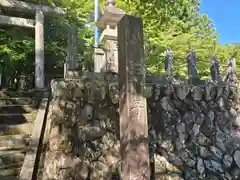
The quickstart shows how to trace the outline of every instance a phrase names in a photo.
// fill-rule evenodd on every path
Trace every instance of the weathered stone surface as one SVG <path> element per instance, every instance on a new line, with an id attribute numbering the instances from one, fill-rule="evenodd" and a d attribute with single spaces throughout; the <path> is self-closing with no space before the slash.
<path id="1" fill-rule="evenodd" d="M 232 164 L 233 163 L 233 159 L 230 155 L 226 154 L 225 154 L 223 158 L 223 164 L 225 168 L 229 168 Z"/>
<path id="2" fill-rule="evenodd" d="M 210 69 L 211 73 L 212 81 L 217 82 L 221 81 L 220 80 L 219 66 L 219 62 L 216 56 L 213 56 L 211 61 L 211 65 Z"/>
<path id="3" fill-rule="evenodd" d="M 210 157 L 211 155 L 210 151 L 205 147 L 204 146 L 200 146 L 199 149 L 199 153 L 201 157 L 206 158 Z"/>
<path id="4" fill-rule="evenodd" d="M 143 38 L 143 24 L 142 19 L 128 15 L 124 15 L 118 24 L 118 38 L 119 72 L 119 84 L 120 92 L 119 105 L 120 111 L 119 115 L 120 127 L 120 139 L 121 147 L 120 145 L 121 161 L 121 178 L 125 180 L 130 180 L 134 178 L 145 180 L 150 179 L 149 147 L 148 138 L 147 102 L 144 96 L 145 76 L 146 69 L 145 64 Z"/>
<path id="5" fill-rule="evenodd" d="M 177 88 L 176 87 L 176 92 L 178 97 L 180 100 L 184 100 L 188 94 L 190 90 L 189 87 L 183 86 L 181 88 L 181 86 Z"/>
<path id="6" fill-rule="evenodd" d="M 87 77 L 86 79 L 66 80 L 52 80 L 52 107 L 50 111 L 51 129 L 49 136 L 48 151 L 46 154 L 43 175 L 43 179 L 63 180 L 78 179 L 88 179 L 97 180 L 101 179 L 104 180 L 112 177 L 112 176 L 119 167 L 119 162 L 120 158 L 119 153 L 119 134 L 118 113 L 116 109 L 116 105 L 119 99 L 119 94 L 118 87 L 113 78 L 108 82 L 112 86 L 107 86 L 106 80 L 101 81 L 91 80 Z M 106 92 L 114 91 L 110 93 L 106 93 Z"/>
<path id="7" fill-rule="evenodd" d="M 221 163 L 219 163 L 213 160 L 204 160 L 204 162 L 206 169 L 207 169 L 215 173 L 222 173 L 223 171 Z"/>
<path id="8" fill-rule="evenodd" d="M 233 156 L 234 158 L 234 160 L 238 167 L 240 167 L 240 151 L 238 150 L 236 151 L 235 151 Z"/>
<path id="9" fill-rule="evenodd" d="M 212 144 L 212 141 L 207 137 L 203 134 L 201 133 L 199 133 L 197 138 L 197 142 L 201 145 L 206 146 L 208 146 Z"/>
<path id="10" fill-rule="evenodd" d="M 119 101 L 119 91 L 118 86 L 119 88 L 118 83 L 114 82 L 116 83 L 110 83 L 109 86 L 109 94 L 111 101 L 113 104 L 117 104 Z"/>
<path id="11" fill-rule="evenodd" d="M 161 156 L 157 155 L 156 157 L 155 155 L 155 173 L 164 173 L 169 172 L 180 173 L 181 171 L 175 166 L 170 163 L 169 163 L 167 159 Z"/>
<path id="12" fill-rule="evenodd" d="M 47 159 L 45 161 L 45 165 L 44 178 L 49 179 L 63 180 L 78 179 L 86 179 L 88 175 L 88 167 L 86 162 L 82 162 L 79 158 L 74 157 L 70 155 L 59 152 L 50 152 L 46 155 Z"/>
<path id="13" fill-rule="evenodd" d="M 240 176 L 240 169 L 238 168 L 233 168 L 231 171 L 232 179 L 236 179 L 237 180 Z"/>
<path id="14" fill-rule="evenodd" d="M 147 98 L 150 148 L 151 162 L 155 161 L 155 165 L 156 179 L 175 179 L 173 178 L 188 180 L 204 179 L 215 180 L 231 180 L 240 178 L 240 125 L 238 116 L 240 108 L 240 97 L 237 92 L 233 91 L 227 86 L 218 86 L 211 84 L 201 87 L 193 88 L 188 86 L 171 84 L 171 86 L 156 84 L 146 86 L 145 93 Z M 50 134 L 52 138 L 49 142 L 49 151 L 57 153 L 59 152 L 79 156 L 80 162 L 87 162 L 86 166 L 90 169 L 89 173 L 92 180 L 111 178 L 111 175 L 118 171 L 119 167 L 119 123 L 118 114 L 120 110 L 118 107 L 119 89 L 117 81 L 115 77 L 108 77 L 108 80 L 94 80 L 94 78 L 84 78 L 78 81 L 70 80 L 66 81 L 59 87 L 63 93 L 53 93 L 53 100 L 54 104 L 51 117 L 52 121 L 52 130 Z M 75 96 L 72 92 L 77 91 L 81 91 L 81 96 Z M 102 87 L 101 91 L 96 87 Z M 73 85 L 80 83 L 82 85 Z M 55 131 L 56 137 L 53 136 Z"/>
<path id="15" fill-rule="evenodd" d="M 197 171 L 201 174 L 199 175 L 203 175 L 205 173 L 205 169 L 203 159 L 199 158 L 197 160 L 197 166 L 196 164 Z"/>
<path id="16" fill-rule="evenodd" d="M 152 96 L 152 98 L 148 98 L 148 103 L 151 110 L 150 123 L 154 121 L 153 131 L 157 134 L 161 134 L 161 140 L 154 143 L 166 150 L 162 151 L 156 151 L 156 153 L 164 156 L 168 162 L 179 168 L 184 175 L 185 176 L 181 176 L 187 180 L 206 179 L 234 179 L 234 176 L 238 177 L 238 171 L 240 168 L 238 167 L 232 172 L 233 161 L 238 162 L 238 150 L 236 150 L 240 145 L 239 135 L 240 129 L 240 123 L 238 123 L 238 111 L 237 106 L 232 104 L 240 100 L 234 96 L 230 95 L 230 91 L 228 86 L 224 86 L 218 87 L 213 84 L 210 84 L 205 87 L 192 87 L 181 85 L 173 85 L 173 95 L 170 96 L 165 93 L 157 93 L 158 99 Z M 159 90 L 156 92 L 165 92 L 167 86 L 156 86 Z M 160 117 L 156 124 L 154 117 Z M 157 126 L 162 126 L 165 128 L 160 128 Z"/>
<path id="17" fill-rule="evenodd" d="M 185 169 L 184 179 L 189 180 L 194 180 L 198 179 L 198 174 L 196 169 L 188 168 Z"/>

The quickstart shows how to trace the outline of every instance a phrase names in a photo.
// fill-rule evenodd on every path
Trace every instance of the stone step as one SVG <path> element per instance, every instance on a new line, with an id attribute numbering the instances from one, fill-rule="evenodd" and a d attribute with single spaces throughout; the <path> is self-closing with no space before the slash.
<path id="1" fill-rule="evenodd" d="M 27 148 L 30 137 L 30 135 L 8 135 L 4 136 L 1 136 L 0 139 L 0 151 L 7 150 L 12 149 L 10 150 L 17 149 L 23 149 Z"/>
<path id="2" fill-rule="evenodd" d="M 0 99 L 0 104 L 1 106 L 6 105 L 15 105 L 13 104 L 22 105 L 30 105 L 34 107 L 37 107 L 39 105 L 41 98 L 37 98 L 23 97 L 19 97 L 11 98 L 3 97 L 1 98 Z"/>
<path id="3" fill-rule="evenodd" d="M 7 164 L 6 165 L 4 164 L 0 165 L 0 170 L 5 169 L 19 168 L 21 168 L 23 166 L 23 162 L 25 161 L 20 161 L 19 163 Z"/>
<path id="4" fill-rule="evenodd" d="M 0 124 L 0 136 L 5 135 L 11 135 L 22 134 L 27 135 L 25 134 L 30 134 L 32 133 L 33 123 L 25 123 L 25 124 L 9 125 L 4 124 Z"/>
<path id="5" fill-rule="evenodd" d="M 14 168 L 10 169 L 0 169 L 0 177 L 15 176 L 17 176 L 19 174 L 20 170 L 20 168 Z"/>
<path id="6" fill-rule="evenodd" d="M 0 165 L 2 169 L 5 166 L 12 165 L 12 166 L 14 165 L 23 163 L 25 155 L 26 150 L 18 150 L 12 151 L 14 150 L 10 151 L 11 150 L 7 151 L 0 151 Z"/>
<path id="7" fill-rule="evenodd" d="M 16 176 L 0 176 L 0 180 L 18 180 L 20 179 Z"/>
<path id="8" fill-rule="evenodd" d="M 35 108 L 30 105 L 24 105 L 12 104 L 10 105 L 4 105 L 0 106 L 0 113 L 21 113 L 21 114 L 25 113 L 29 113 L 37 109 Z"/>
<path id="9" fill-rule="evenodd" d="M 20 97 L 18 96 L 25 97 L 39 97 L 43 94 L 42 93 L 41 91 L 33 91 L 29 92 L 31 91 L 28 92 L 24 91 L 26 92 L 22 91 L 16 91 L 4 89 L 5 90 L 1 90 L 0 93 L 0 97 Z"/>
<path id="10" fill-rule="evenodd" d="M 8 114 L 9 113 L 4 114 L 0 113 L 0 124 L 6 124 L 11 125 L 22 124 L 33 121 L 35 120 L 37 112 L 37 110 L 33 111 L 31 113 L 21 114 L 17 113 L 19 114 L 12 114 L 14 113 Z"/>

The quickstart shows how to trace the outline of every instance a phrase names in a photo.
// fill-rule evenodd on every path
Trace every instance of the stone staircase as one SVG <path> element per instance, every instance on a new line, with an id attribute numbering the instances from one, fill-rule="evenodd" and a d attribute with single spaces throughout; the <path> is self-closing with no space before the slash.
<path id="1" fill-rule="evenodd" d="M 0 180 L 14 180 L 18 179 L 18 175 L 22 167 L 26 151 L 27 152 L 32 150 L 28 148 L 28 143 L 31 135 L 38 108 L 41 98 L 41 92 L 17 92 L 2 90 L 0 93 Z"/>

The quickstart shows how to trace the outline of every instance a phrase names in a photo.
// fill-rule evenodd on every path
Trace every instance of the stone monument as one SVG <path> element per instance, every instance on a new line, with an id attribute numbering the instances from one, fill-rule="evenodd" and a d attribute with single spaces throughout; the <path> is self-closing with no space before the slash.
<path id="1" fill-rule="evenodd" d="M 198 79 L 198 75 L 196 65 L 196 56 L 195 52 L 191 51 L 190 51 L 187 56 L 188 72 L 188 74 L 189 80 L 191 84 L 196 80 Z"/>
<path id="2" fill-rule="evenodd" d="M 165 72 L 167 72 L 167 75 L 170 76 L 172 75 L 173 71 L 173 53 L 171 49 L 166 49 L 165 52 L 165 57 L 164 62 L 165 68 Z"/>
<path id="3" fill-rule="evenodd" d="M 233 87 L 237 86 L 237 82 L 236 69 L 236 62 L 235 58 L 232 58 L 228 60 L 228 64 L 227 75 L 227 79 L 229 82 L 230 86 L 234 86 Z"/>
<path id="4" fill-rule="evenodd" d="M 78 39 L 78 28 L 76 24 L 72 23 L 69 29 L 68 34 L 68 40 L 67 57 L 67 68 L 71 70 L 72 70 L 76 69 L 77 61 L 76 63 L 77 59 L 77 55 Z"/>
<path id="5" fill-rule="evenodd" d="M 217 82 L 221 81 L 220 80 L 219 64 L 219 62 L 216 56 L 213 56 L 211 62 L 210 72 L 211 72 L 212 81 Z"/>
<path id="6" fill-rule="evenodd" d="M 149 152 L 148 137 L 147 107 L 144 95 L 145 81 L 145 63 L 143 39 L 143 28 L 142 19 L 129 15 L 125 15 L 121 20 L 118 25 L 119 60 L 122 62 L 119 65 L 119 82 L 120 90 L 119 107 L 120 111 L 119 115 L 120 127 L 120 143 L 121 165 L 121 179 L 126 180 L 150 180 Z"/>

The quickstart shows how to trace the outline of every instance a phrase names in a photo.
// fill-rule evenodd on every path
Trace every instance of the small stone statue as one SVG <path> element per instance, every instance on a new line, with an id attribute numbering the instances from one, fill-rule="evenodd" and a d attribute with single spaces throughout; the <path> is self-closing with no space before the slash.
<path id="1" fill-rule="evenodd" d="M 213 56 L 212 60 L 211 61 L 211 66 L 210 68 L 212 80 L 215 82 L 219 82 L 220 80 L 219 65 L 219 64 L 218 60 L 216 56 Z"/>
<path id="2" fill-rule="evenodd" d="M 229 85 L 232 86 L 234 86 L 234 88 L 237 84 L 236 68 L 236 63 L 235 58 L 233 58 L 229 60 L 228 63 L 227 75 L 226 80 L 227 80 L 229 81 Z"/>
<path id="3" fill-rule="evenodd" d="M 197 76 L 196 61 L 196 56 L 194 52 L 192 51 L 187 55 L 188 65 L 188 74 L 190 81 L 191 79 L 195 79 L 199 78 Z"/>
<path id="4" fill-rule="evenodd" d="M 27 78 L 23 75 L 21 75 L 19 79 L 19 89 L 20 91 L 24 91 L 26 87 L 26 79 L 24 78 Z"/>
<path id="5" fill-rule="evenodd" d="M 166 49 L 165 54 L 165 60 L 164 65 L 165 63 L 165 71 L 167 72 L 168 76 L 171 76 L 172 75 L 173 65 L 173 53 L 171 49 Z"/>

